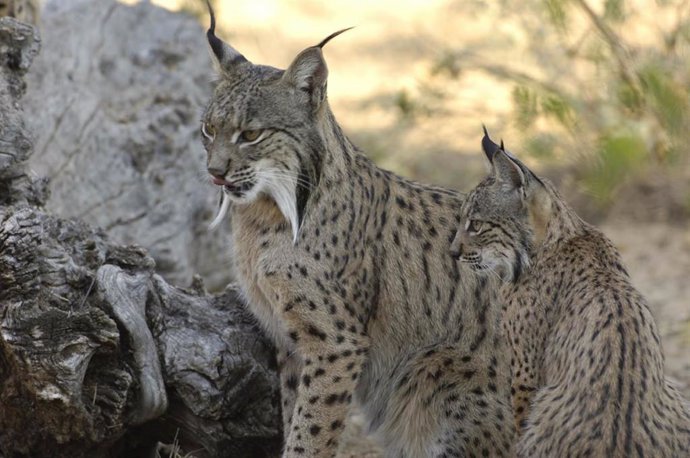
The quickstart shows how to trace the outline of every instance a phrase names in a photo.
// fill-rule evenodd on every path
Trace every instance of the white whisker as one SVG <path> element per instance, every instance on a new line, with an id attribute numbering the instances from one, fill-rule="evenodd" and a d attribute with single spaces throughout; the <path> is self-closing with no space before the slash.
<path id="1" fill-rule="evenodd" d="M 265 173 L 267 174 L 262 174 L 265 176 L 274 178 L 287 179 L 291 181 L 295 180 L 294 181 L 299 184 L 306 187 L 311 187 L 312 185 L 310 182 L 304 179 L 287 174 L 286 174 Z"/>
<path id="2" fill-rule="evenodd" d="M 212 185 L 211 179 L 209 174 L 205 168 L 197 168 L 199 169 L 195 169 L 194 174 L 195 179 L 202 183 Z"/>
<path id="3" fill-rule="evenodd" d="M 261 175 L 268 178 L 271 178 L 287 180 L 291 183 L 295 182 L 297 184 L 310 191 L 313 187 L 312 183 L 308 182 L 308 181 L 285 172 L 281 172 L 272 170 L 261 171 Z"/>
<path id="4" fill-rule="evenodd" d="M 495 269 L 495 267 L 491 267 L 486 265 L 482 265 L 485 271 L 489 273 L 490 274 L 494 275 L 499 282 L 499 283 L 503 282 L 503 278 L 500 275 Z"/>

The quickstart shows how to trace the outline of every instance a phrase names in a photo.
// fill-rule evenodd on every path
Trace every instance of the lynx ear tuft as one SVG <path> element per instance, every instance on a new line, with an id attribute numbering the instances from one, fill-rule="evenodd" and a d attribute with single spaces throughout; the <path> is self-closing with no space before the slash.
<path id="1" fill-rule="evenodd" d="M 341 34 L 354 28 L 354 26 L 353 26 L 335 32 L 330 35 L 324 39 L 318 44 L 315 46 L 321 49 L 331 40 Z"/>
<path id="2" fill-rule="evenodd" d="M 216 21 L 214 12 L 210 2 L 210 0 L 206 0 L 210 16 L 210 25 L 206 35 L 214 58 L 214 62 L 220 72 L 226 72 L 230 71 L 238 65 L 249 62 L 244 56 L 229 45 L 218 38 L 215 34 Z"/>
<path id="3" fill-rule="evenodd" d="M 482 139 L 482 148 L 486 156 L 490 163 L 493 163 L 495 153 L 504 148 L 492 141 L 485 125 L 482 125 L 483 131 L 484 131 L 484 135 Z"/>

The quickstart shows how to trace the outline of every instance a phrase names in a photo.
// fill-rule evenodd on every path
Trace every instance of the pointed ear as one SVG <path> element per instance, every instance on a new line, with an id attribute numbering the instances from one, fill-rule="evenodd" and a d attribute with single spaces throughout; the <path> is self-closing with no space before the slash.
<path id="1" fill-rule="evenodd" d="M 216 27 L 215 15 L 209 0 L 207 0 L 207 4 L 210 16 L 210 26 L 207 32 L 207 37 L 212 53 L 214 65 L 219 73 L 226 73 L 231 72 L 240 65 L 250 62 L 245 57 L 229 45 L 218 38 L 215 34 L 215 25 Z"/>
<path id="2" fill-rule="evenodd" d="M 519 164 L 511 158 L 503 151 L 499 149 L 493 156 L 493 173 L 497 181 L 509 186 L 512 189 L 522 189 L 525 185 L 525 176 Z"/>
<path id="3" fill-rule="evenodd" d="M 325 92 L 328 73 L 328 69 L 321 50 L 319 47 L 314 46 L 303 50 L 293 61 L 283 76 L 283 80 L 308 95 L 313 105 L 318 106 L 325 96 Z"/>
<path id="4" fill-rule="evenodd" d="M 323 57 L 322 49 L 330 40 L 353 28 L 351 27 L 333 33 L 320 42 L 318 45 L 310 47 L 302 51 L 294 60 L 284 74 L 283 80 L 300 90 L 308 94 L 310 102 L 314 108 L 317 108 L 326 96 L 326 88 L 328 73 L 328 69 L 324 58 Z"/>

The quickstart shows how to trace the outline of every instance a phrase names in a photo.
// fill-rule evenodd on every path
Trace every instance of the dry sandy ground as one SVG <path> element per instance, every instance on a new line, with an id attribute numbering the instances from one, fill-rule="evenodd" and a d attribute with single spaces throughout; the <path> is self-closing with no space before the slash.
<path id="1" fill-rule="evenodd" d="M 666 358 L 666 374 L 679 385 L 688 400 L 690 397 L 690 227 L 686 224 L 683 228 L 659 223 L 628 223 L 619 221 L 603 224 L 602 229 L 614 242 L 621 252 L 634 284 L 647 298 L 661 334 Z M 361 434 L 360 420 L 356 415 L 348 433 L 348 440 L 340 454 L 340 458 L 377 458 L 383 456 L 373 443 Z"/>

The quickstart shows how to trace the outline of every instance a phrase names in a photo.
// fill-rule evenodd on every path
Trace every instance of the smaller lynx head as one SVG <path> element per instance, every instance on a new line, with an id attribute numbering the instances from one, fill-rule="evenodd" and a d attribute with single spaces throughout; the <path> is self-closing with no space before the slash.
<path id="1" fill-rule="evenodd" d="M 211 23 L 207 36 L 214 60 L 220 76 L 212 98 L 203 116 L 201 129 L 203 143 L 207 153 L 207 170 L 214 184 L 223 187 L 223 204 L 214 225 L 222 218 L 231 201 L 239 205 L 252 203 L 258 196 L 266 196 L 273 199 L 291 226 L 296 240 L 305 205 L 311 191 L 318 183 L 321 172 L 324 143 L 322 132 L 329 116 L 326 99 L 326 87 L 328 71 L 321 49 L 331 39 L 346 30 L 334 33 L 315 46 L 308 47 L 296 56 L 291 65 L 285 70 L 252 63 L 236 50 L 215 36 L 215 18 L 209 3 Z"/>
<path id="2" fill-rule="evenodd" d="M 515 281 L 528 266 L 535 240 L 543 230 L 544 212 L 548 208 L 549 192 L 542 181 L 522 163 L 504 149 L 503 144 L 497 145 L 489 138 L 486 128 L 482 146 L 491 166 L 491 173 L 473 190 L 468 194 L 461 210 L 460 227 L 451 246 L 451 254 L 477 272 L 489 275 L 494 274 L 506 281 Z"/>

